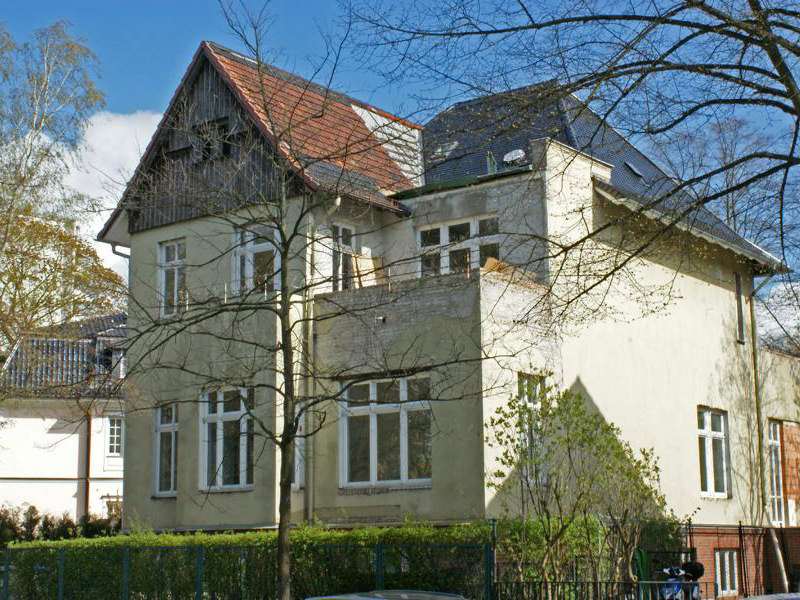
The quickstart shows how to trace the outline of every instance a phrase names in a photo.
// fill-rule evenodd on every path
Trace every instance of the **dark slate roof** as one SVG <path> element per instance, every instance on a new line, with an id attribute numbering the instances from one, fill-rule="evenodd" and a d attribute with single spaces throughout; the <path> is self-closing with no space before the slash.
<path id="1" fill-rule="evenodd" d="M 119 380 L 113 378 L 104 362 L 104 353 L 111 348 L 117 348 L 124 342 L 126 317 L 125 313 L 117 313 L 42 329 L 23 336 L 17 343 L 0 371 L 0 386 L 8 392 L 26 395 L 57 396 L 114 395 L 119 391 Z"/>
<path id="2" fill-rule="evenodd" d="M 574 96 L 561 96 L 555 83 L 545 83 L 455 104 L 432 119 L 423 130 L 423 152 L 426 185 L 434 185 L 465 177 L 478 177 L 488 175 L 487 153 L 491 152 L 500 171 L 520 168 L 520 163 L 504 165 L 502 157 L 514 150 L 523 150 L 526 154 L 522 164 L 529 164 L 532 140 L 550 138 L 588 154 L 612 166 L 610 190 L 667 217 L 682 215 L 682 223 L 692 231 L 709 237 L 772 269 L 781 269 L 780 261 L 736 233 L 708 209 L 686 192 L 668 194 L 676 188 L 676 183 L 650 159 Z"/>

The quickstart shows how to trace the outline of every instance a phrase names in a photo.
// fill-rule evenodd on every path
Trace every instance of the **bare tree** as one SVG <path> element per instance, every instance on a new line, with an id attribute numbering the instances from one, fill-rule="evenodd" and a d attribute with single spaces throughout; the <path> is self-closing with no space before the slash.
<path id="1" fill-rule="evenodd" d="M 29 214 L 75 221 L 82 218 L 91 202 L 64 185 L 64 178 L 76 159 L 74 152 L 81 140 L 88 118 L 103 105 L 103 96 L 95 84 L 97 58 L 84 43 L 69 32 L 67 22 L 58 22 L 48 27 L 35 31 L 29 40 L 19 43 L 5 29 L 0 28 L 0 156 L 0 211 L 3 217 L 0 232 L 0 251 L 5 248 L 20 215 Z"/>

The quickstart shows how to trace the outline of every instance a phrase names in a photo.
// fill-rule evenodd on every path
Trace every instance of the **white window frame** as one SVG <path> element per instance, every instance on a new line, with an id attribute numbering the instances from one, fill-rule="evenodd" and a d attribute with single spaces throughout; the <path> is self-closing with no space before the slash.
<path id="1" fill-rule="evenodd" d="M 208 391 L 202 394 L 200 400 L 199 436 L 200 442 L 199 462 L 200 470 L 200 489 L 207 492 L 224 491 L 247 491 L 253 489 L 253 481 L 247 482 L 248 459 L 247 446 L 249 428 L 254 426 L 252 417 L 247 407 L 249 396 L 254 393 L 253 388 L 236 388 L 226 387 Z M 241 421 L 240 427 L 239 454 L 239 484 L 222 484 L 222 468 L 224 449 L 224 422 Z M 208 444 L 212 442 L 208 437 L 208 426 L 211 422 L 216 424 L 216 436 L 213 441 L 216 445 L 216 463 L 214 471 L 216 482 L 212 483 L 208 481 Z M 222 412 L 222 402 L 225 392 L 238 390 L 240 397 L 240 409 L 236 411 Z M 216 413 L 210 413 L 209 408 L 209 403 L 212 396 L 218 404 L 218 409 Z M 255 464 L 251 466 L 255 480 Z M 254 453 L 253 464 L 256 458 Z"/>
<path id="2" fill-rule="evenodd" d="M 698 440 L 702 440 L 705 445 L 706 475 L 708 490 L 703 490 L 701 477 L 701 497 L 725 499 L 730 498 L 731 487 L 730 483 L 729 464 L 728 423 L 727 412 L 706 407 L 698 407 L 697 414 L 703 416 L 703 428 L 697 427 Z M 716 483 L 713 460 L 713 439 L 722 439 L 722 466 L 724 489 L 723 493 L 715 491 Z M 721 416 L 722 432 L 716 432 L 712 430 L 712 415 Z"/>
<path id="3" fill-rule="evenodd" d="M 106 457 L 122 457 L 124 452 L 124 417 L 120 414 L 107 415 Z M 119 428 L 118 435 L 115 435 L 113 424 L 111 424 L 116 421 L 119 421 Z M 112 451 L 112 444 L 119 447 L 119 451 Z M 113 438 L 118 437 L 118 444 Z"/>
<path id="4" fill-rule="evenodd" d="M 738 549 L 716 549 L 714 553 L 716 582 L 720 596 L 738 596 Z M 725 585 L 723 590 L 721 573 L 725 575 L 724 581 Z"/>
<path id="5" fill-rule="evenodd" d="M 162 318 L 174 318 L 184 311 L 188 302 L 188 296 L 186 282 L 186 263 L 187 251 L 186 238 L 179 238 L 160 242 L 158 246 L 158 295 L 159 313 Z M 174 310 L 168 312 L 166 304 L 166 278 L 168 272 L 174 272 L 173 301 Z M 167 251 L 171 246 L 174 251 L 174 260 L 167 260 Z M 182 276 L 183 282 L 183 289 L 177 283 Z M 183 255 L 181 258 L 179 250 L 183 247 Z"/>
<path id="6" fill-rule="evenodd" d="M 275 233 L 273 228 L 266 226 L 257 227 L 268 227 L 270 238 L 268 242 L 256 243 L 256 234 L 252 229 L 257 226 L 249 225 L 242 225 L 234 227 L 233 240 L 232 265 L 233 280 L 230 288 L 234 296 L 241 296 L 255 289 L 254 280 L 254 255 L 265 251 L 272 253 L 273 269 L 271 280 L 271 285 L 265 286 L 264 294 L 265 299 L 270 292 L 278 291 L 280 284 L 279 272 L 280 263 L 274 242 Z M 246 289 L 242 290 L 241 283 L 244 278 Z M 242 259 L 244 259 L 244 273 L 242 273 Z"/>
<path id="7" fill-rule="evenodd" d="M 430 378 L 419 376 L 395 379 L 378 379 L 358 383 L 370 385 L 370 403 L 351 406 L 346 402 L 347 390 L 342 393 L 345 401 L 341 403 L 339 440 L 340 476 L 340 488 L 405 487 L 431 487 L 432 477 L 409 479 L 408 474 L 408 416 L 411 412 L 424 410 L 431 411 L 431 420 L 433 425 L 431 402 L 427 400 L 408 402 L 408 380 Z M 399 432 L 400 438 L 400 479 L 390 480 L 378 480 L 378 438 L 377 415 L 382 414 L 393 414 L 398 412 L 400 416 Z M 348 416 L 369 416 L 370 481 L 349 482 L 349 473 Z M 377 384 L 394 381 L 399 383 L 399 403 L 377 403 Z"/>
<path id="8" fill-rule="evenodd" d="M 335 222 L 331 224 L 331 290 L 337 291 L 357 288 L 357 267 L 356 263 L 360 248 L 359 247 L 357 229 L 351 223 Z M 349 279 L 345 279 L 343 271 L 343 262 L 342 257 L 346 255 L 350 257 L 352 270 Z M 351 240 L 351 244 L 348 245 L 341 242 L 343 229 L 347 229 L 350 233 Z"/>
<path id="9" fill-rule="evenodd" d="M 767 441 L 769 469 L 769 482 L 770 518 L 773 526 L 783 526 L 785 519 L 781 442 L 781 422 L 776 420 L 769 420 Z"/>
<path id="10" fill-rule="evenodd" d="M 154 412 L 154 430 L 155 434 L 154 443 L 154 472 L 155 476 L 154 481 L 154 495 L 158 497 L 172 497 L 177 495 L 177 472 L 179 417 L 178 403 L 171 403 L 168 405 L 172 410 L 171 422 L 161 423 L 161 412 L 164 407 L 158 406 Z M 170 490 L 159 490 L 160 474 L 161 436 L 165 433 L 170 434 L 172 439 L 170 454 Z"/>
<path id="11" fill-rule="evenodd" d="M 450 253 L 459 250 L 469 250 L 470 258 L 468 273 L 478 269 L 483 266 L 480 262 L 480 252 L 481 246 L 497 244 L 499 257 L 502 246 L 500 233 L 480 236 L 480 221 L 495 219 L 499 221 L 499 217 L 495 214 L 485 214 L 465 219 L 453 220 L 437 224 L 420 227 L 415 236 L 420 257 L 418 261 L 417 276 L 422 278 L 423 272 L 422 260 L 424 255 L 439 254 L 439 275 L 451 274 L 450 263 Z M 461 225 L 468 223 L 470 228 L 470 233 L 468 238 L 459 242 L 450 243 L 449 238 L 449 227 Z M 422 241 L 423 232 L 439 229 L 439 244 L 435 245 L 423 246 Z"/>

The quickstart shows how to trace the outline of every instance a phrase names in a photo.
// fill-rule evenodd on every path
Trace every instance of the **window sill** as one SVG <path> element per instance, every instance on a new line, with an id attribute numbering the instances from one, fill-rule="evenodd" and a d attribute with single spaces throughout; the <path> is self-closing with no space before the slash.
<path id="1" fill-rule="evenodd" d="M 700 498 L 708 500 L 729 500 L 732 496 L 726 492 L 724 493 L 700 492 Z"/>
<path id="2" fill-rule="evenodd" d="M 361 485 L 355 484 L 347 484 L 339 487 L 338 493 L 340 496 L 345 495 L 375 495 L 401 491 L 420 491 L 433 489 L 431 480 L 422 480 L 422 481 L 411 483 L 401 483 L 397 482 L 381 484 L 365 484 Z"/>
<path id="3" fill-rule="evenodd" d="M 201 492 L 206 493 L 215 493 L 213 494 L 222 493 L 248 492 L 253 490 L 254 486 L 251 484 L 244 486 L 236 486 L 200 489 Z"/>
<path id="4" fill-rule="evenodd" d="M 177 493 L 175 492 L 173 493 L 155 493 L 151 496 L 151 500 L 177 500 Z"/>

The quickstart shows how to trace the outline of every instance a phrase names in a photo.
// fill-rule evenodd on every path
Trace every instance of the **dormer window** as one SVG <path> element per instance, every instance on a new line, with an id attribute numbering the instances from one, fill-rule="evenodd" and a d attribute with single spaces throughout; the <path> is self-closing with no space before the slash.
<path id="1" fill-rule="evenodd" d="M 624 164 L 635 176 L 639 178 L 643 178 L 644 176 L 642 172 L 634 166 L 631 162 L 625 160 Z"/>

